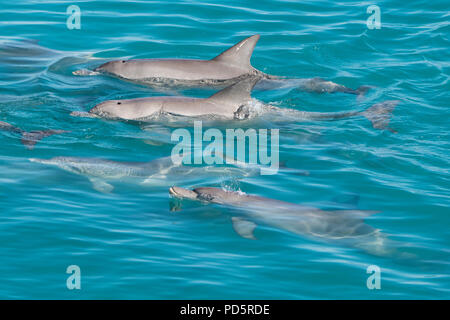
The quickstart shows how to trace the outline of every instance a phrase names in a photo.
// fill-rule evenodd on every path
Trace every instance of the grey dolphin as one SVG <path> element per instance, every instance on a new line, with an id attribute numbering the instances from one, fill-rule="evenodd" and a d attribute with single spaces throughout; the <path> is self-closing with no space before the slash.
<path id="1" fill-rule="evenodd" d="M 36 143 L 42 139 L 51 135 L 65 133 L 69 131 L 61 130 L 51 130 L 33 131 L 29 132 L 25 131 L 6 122 L 0 121 L 0 130 L 12 132 L 21 135 L 21 141 L 23 145 L 24 145 L 29 149 L 33 149 Z"/>
<path id="2" fill-rule="evenodd" d="M 162 84 L 167 85 L 190 86 L 226 86 L 250 76 L 258 76 L 262 79 L 266 79 L 269 84 L 262 84 L 257 88 L 271 88 L 282 87 L 294 83 L 298 83 L 297 87 L 302 90 L 320 93 L 330 93 L 339 92 L 362 95 L 371 87 L 363 86 L 357 89 L 352 89 L 320 78 L 302 79 L 285 79 L 275 76 L 266 74 L 254 68 L 251 64 L 250 60 L 256 44 L 260 38 L 260 35 L 253 35 L 241 41 L 214 58 L 210 60 L 176 59 L 145 59 L 115 60 L 103 64 L 91 71 L 87 70 L 79 70 L 74 72 L 75 75 L 95 75 L 101 72 L 113 75 L 123 79 L 145 84 L 156 85 Z"/>
<path id="3" fill-rule="evenodd" d="M 356 89 L 349 88 L 343 85 L 338 84 L 328 80 L 323 79 L 319 77 L 313 78 L 300 78 L 296 79 L 292 78 L 277 78 L 279 79 L 271 78 L 265 78 L 261 79 L 255 87 L 255 90 L 269 90 L 291 88 L 295 88 L 304 91 L 308 92 L 321 93 L 336 93 L 338 92 L 356 95 L 360 97 L 364 96 L 373 86 L 361 86 Z"/>
<path id="4" fill-rule="evenodd" d="M 71 157 L 55 157 L 50 159 L 44 159 L 30 158 L 29 161 L 43 164 L 56 166 L 66 171 L 87 177 L 92 184 L 94 189 L 104 193 L 110 192 L 115 188 L 110 184 L 114 181 L 120 181 L 128 183 L 145 185 L 150 186 L 170 186 L 176 181 L 185 183 L 189 181 L 197 181 L 208 176 L 222 180 L 225 178 L 241 178 L 252 175 L 258 174 L 257 168 L 237 166 L 220 167 L 210 166 L 190 166 L 174 163 L 170 157 L 161 158 L 148 162 L 122 162 L 93 158 Z"/>
<path id="5" fill-rule="evenodd" d="M 391 100 L 376 104 L 366 110 L 346 112 L 326 113 L 301 111 L 293 109 L 264 105 L 257 110 L 254 106 L 256 102 L 250 96 L 252 89 L 259 79 L 258 77 L 250 77 L 228 87 L 207 98 L 194 98 L 165 96 L 120 100 L 108 100 L 97 105 L 85 115 L 79 112 L 73 112 L 72 116 L 102 117 L 102 118 L 145 121 L 158 119 L 161 115 L 173 115 L 185 117 L 203 117 L 212 116 L 227 120 L 241 120 L 263 115 L 270 117 L 271 121 L 285 122 L 292 121 L 327 120 L 335 120 L 352 117 L 362 116 L 371 121 L 373 127 L 377 129 L 386 129 L 394 131 L 388 127 L 391 113 L 399 101 Z"/>
<path id="6" fill-rule="evenodd" d="M 148 59 L 116 60 L 105 63 L 95 69 L 94 72 L 104 72 L 124 79 L 141 82 L 147 82 L 158 81 L 162 79 L 169 79 L 188 82 L 195 82 L 209 84 L 222 83 L 228 80 L 236 79 L 252 75 L 262 75 L 264 74 L 251 66 L 250 59 L 255 46 L 260 37 L 259 35 L 254 35 L 241 41 L 214 58 L 210 60 L 176 59 Z"/>
<path id="7" fill-rule="evenodd" d="M 191 190 L 174 186 L 169 189 L 169 193 L 174 197 L 195 200 L 240 208 L 243 212 L 242 216 L 232 217 L 233 229 L 241 236 L 248 239 L 255 239 L 254 232 L 257 223 L 261 222 L 295 234 L 321 240 L 337 242 L 361 249 L 375 255 L 389 255 L 395 252 L 385 235 L 364 222 L 365 218 L 377 212 L 376 211 L 354 210 L 342 210 L 330 211 L 283 201 L 251 195 L 240 192 L 226 191 L 218 188 L 204 187 Z"/>
<path id="8" fill-rule="evenodd" d="M 356 89 L 352 89 L 336 83 L 323 79 L 319 77 L 307 79 L 299 79 L 302 80 L 298 88 L 303 90 L 308 91 L 320 93 L 333 93 L 338 92 L 352 94 L 361 96 L 365 94 L 368 90 L 372 88 L 371 86 L 361 86 Z"/>
<path id="9" fill-rule="evenodd" d="M 89 111 L 89 115 L 94 115 L 105 118 L 145 121 L 147 119 L 156 117 L 162 114 L 169 114 L 188 117 L 198 117 L 211 115 L 227 119 L 234 119 L 235 115 L 239 108 L 251 102 L 252 100 L 250 93 L 254 85 L 258 81 L 258 77 L 252 77 L 241 81 L 226 88 L 213 95 L 208 98 L 197 98 L 181 97 L 163 96 L 144 98 L 120 100 L 108 100 L 97 105 Z M 80 113 L 71 113 L 76 116 Z"/>

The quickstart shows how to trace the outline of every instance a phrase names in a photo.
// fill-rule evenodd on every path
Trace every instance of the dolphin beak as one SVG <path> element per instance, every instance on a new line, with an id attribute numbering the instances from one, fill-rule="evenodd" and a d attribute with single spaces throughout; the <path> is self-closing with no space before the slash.
<path id="1" fill-rule="evenodd" d="M 169 194 L 175 197 L 180 198 L 197 199 L 198 194 L 195 192 L 191 190 L 179 187 L 174 186 L 169 188 Z"/>
<path id="2" fill-rule="evenodd" d="M 31 162 L 39 163 L 43 164 L 50 163 L 50 161 L 46 159 L 31 158 L 27 159 Z"/>

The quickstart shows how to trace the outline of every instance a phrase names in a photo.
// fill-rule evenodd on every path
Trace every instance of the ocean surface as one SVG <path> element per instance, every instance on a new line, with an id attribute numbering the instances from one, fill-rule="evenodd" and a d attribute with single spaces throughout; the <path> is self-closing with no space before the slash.
<path id="1" fill-rule="evenodd" d="M 32 150 L 22 145 L 20 132 L 0 130 L 0 299 L 420 299 L 450 299 L 450 147 L 450 40 L 448 1 L 266 1 L 47 1 L 0 1 L 0 120 L 26 131 L 55 129 L 69 131 L 41 139 Z M 86 157 L 128 162 L 143 162 L 169 156 L 174 145 L 168 139 L 174 127 L 155 124 L 143 128 L 141 124 L 72 117 L 69 113 L 86 111 L 103 100 L 165 95 L 210 96 L 215 89 L 156 89 L 106 76 L 76 76 L 71 73 L 81 68 L 91 69 L 108 60 L 138 58 L 179 58 L 210 59 L 247 36 L 261 34 L 251 60 L 254 67 L 266 73 L 293 79 L 319 77 L 350 87 L 374 86 L 364 97 L 341 93 L 321 94 L 286 88 L 253 91 L 252 97 L 264 103 L 306 111 L 331 112 L 362 110 L 385 100 L 400 100 L 389 124 L 397 133 L 372 128 L 366 118 L 357 117 L 335 121 L 268 123 L 266 127 L 280 129 L 279 156 L 284 168 L 274 175 L 259 175 L 237 178 L 222 172 L 216 177 L 197 175 L 195 182 L 180 180 L 179 187 L 214 186 L 325 209 L 355 209 L 379 211 L 365 222 L 389 237 L 409 259 L 372 254 L 334 240 L 320 241 L 259 222 L 255 232 L 256 240 L 243 239 L 232 229 L 231 218 L 237 211 L 221 205 L 184 202 L 175 205 L 168 192 L 172 177 L 167 177 L 166 185 L 149 185 L 121 180 L 111 183 L 114 190 L 99 192 L 86 176 L 68 172 L 58 167 L 29 161 L 29 157 L 47 159 L 59 156 Z M 81 9 L 80 29 L 68 29 L 66 9 L 74 3 Z M 68 266 L 75 265 L 81 269 L 81 289 L 68 290 Z M 368 29 L 368 6 L 379 5 L 381 29 Z M 380 289 L 369 289 L 367 268 L 372 265 L 380 267 Z"/>

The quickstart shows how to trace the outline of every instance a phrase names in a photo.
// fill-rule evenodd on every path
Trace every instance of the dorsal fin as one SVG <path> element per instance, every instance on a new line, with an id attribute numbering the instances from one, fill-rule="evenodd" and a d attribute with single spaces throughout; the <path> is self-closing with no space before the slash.
<path id="1" fill-rule="evenodd" d="M 255 46 L 261 35 L 254 35 L 241 41 L 235 45 L 223 52 L 212 60 L 225 63 L 242 68 L 251 69 L 252 67 L 250 63 L 250 59 L 252 55 Z"/>
<path id="2" fill-rule="evenodd" d="M 239 103 L 245 104 L 251 100 L 251 91 L 255 85 L 260 79 L 260 77 L 249 77 L 234 84 L 216 93 L 207 99 L 216 101 L 225 102 L 234 104 Z"/>

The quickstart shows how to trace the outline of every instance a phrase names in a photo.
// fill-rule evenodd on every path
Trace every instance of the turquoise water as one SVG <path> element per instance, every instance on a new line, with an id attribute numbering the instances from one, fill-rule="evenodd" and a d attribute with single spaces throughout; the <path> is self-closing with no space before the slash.
<path id="1" fill-rule="evenodd" d="M 17 133 L 0 131 L 1 150 L 0 155 L 0 298 L 124 299 L 219 299 L 240 298 L 325 299 L 416 299 L 441 299 L 450 297 L 449 260 L 450 169 L 449 153 L 450 27 L 447 1 L 376 1 L 381 11 L 381 29 L 368 30 L 366 9 L 373 2 L 277 1 L 76 1 L 81 9 L 81 30 L 68 30 L 66 10 L 71 1 L 0 1 L 0 119 L 26 130 L 64 129 L 70 132 L 45 138 L 32 150 L 24 148 Z M 300 110 L 329 112 L 365 109 L 374 103 L 395 99 L 402 101 L 396 108 L 390 125 L 399 133 L 373 129 L 364 117 L 328 122 L 303 122 L 268 126 L 280 129 L 280 159 L 288 168 L 309 171 L 309 176 L 282 169 L 278 174 L 212 182 L 208 177 L 199 177 L 198 185 L 224 186 L 252 194 L 324 208 L 347 207 L 381 211 L 366 221 L 398 243 L 415 258 L 404 260 L 368 254 L 364 251 L 330 242 L 323 243 L 260 223 L 255 232 L 257 240 L 242 239 L 234 232 L 230 222 L 231 211 L 223 206 L 188 203 L 179 211 L 171 211 L 168 188 L 118 182 L 111 193 L 96 192 L 87 178 L 54 167 L 28 162 L 28 158 L 48 158 L 58 156 L 95 157 L 120 161 L 148 161 L 169 155 L 173 145 L 163 142 L 149 143 L 155 132 L 129 123 L 70 117 L 71 111 L 87 111 L 97 103 L 107 99 L 162 95 L 153 89 L 104 76 L 76 77 L 71 72 L 114 58 L 211 58 L 245 37 L 257 33 L 262 36 L 252 56 L 252 65 L 265 73 L 294 78 L 322 77 L 353 88 L 363 85 L 375 86 L 363 100 L 352 95 L 307 93 L 292 88 L 253 92 L 253 97 L 264 102 Z M 81 270 L 81 290 L 66 289 L 66 267 L 77 264 Z M 366 285 L 368 265 L 381 267 L 381 290 L 369 290 Z M 192 89 L 166 92 L 206 98 L 211 90 Z"/>

